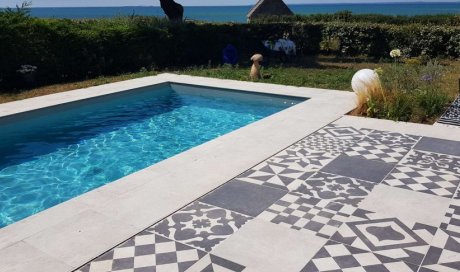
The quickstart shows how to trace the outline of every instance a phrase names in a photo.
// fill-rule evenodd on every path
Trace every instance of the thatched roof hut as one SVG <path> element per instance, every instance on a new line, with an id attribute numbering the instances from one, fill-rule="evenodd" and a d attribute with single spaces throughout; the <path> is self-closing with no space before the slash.
<path id="1" fill-rule="evenodd" d="M 259 0 L 255 5 L 249 12 L 247 16 L 249 22 L 253 19 L 262 16 L 279 15 L 277 16 L 286 15 L 293 15 L 293 13 L 290 9 L 283 1 L 284 0 Z"/>

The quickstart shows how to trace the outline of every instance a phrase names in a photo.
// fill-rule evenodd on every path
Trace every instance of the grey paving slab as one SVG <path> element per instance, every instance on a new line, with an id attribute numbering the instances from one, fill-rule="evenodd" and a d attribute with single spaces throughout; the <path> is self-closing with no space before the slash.
<path id="1" fill-rule="evenodd" d="M 266 272 L 293 271 L 300 271 L 305 264 L 328 240 L 311 234 L 301 232 L 283 226 L 260 220 L 256 218 L 250 222 L 216 248 L 212 253 L 225 258 L 231 260 L 245 266 L 245 271 L 262 271 Z"/>
<path id="2" fill-rule="evenodd" d="M 205 251 L 209 252 L 225 239 L 229 237 L 252 218 L 235 212 L 196 201 L 146 230 L 150 232 L 154 232 L 158 234 Z"/>
<path id="3" fill-rule="evenodd" d="M 362 209 L 376 212 L 387 217 L 396 217 L 402 220 L 417 222 L 437 227 L 443 222 L 443 217 L 452 201 L 448 198 L 442 197 L 434 195 L 422 193 L 390 186 L 379 184 L 373 188 L 372 192 L 360 203 L 359 207 Z"/>
<path id="4" fill-rule="evenodd" d="M 390 173 L 394 166 L 394 165 L 378 161 L 369 160 L 361 158 L 356 157 L 352 157 L 345 155 L 341 155 L 320 170 L 323 172 L 325 172 L 358 179 L 368 181 L 375 183 L 379 183 Z"/>
<path id="5" fill-rule="evenodd" d="M 414 149 L 425 151 L 450 155 L 456 156 L 460 156 L 460 131 L 459 133 L 459 141 L 455 141 L 439 139 L 435 138 L 428 137 L 424 137 L 415 145 Z"/>
<path id="6" fill-rule="evenodd" d="M 0 250 L 0 271 L 5 272 L 20 272 L 24 271 L 31 272 L 54 272 L 69 271 L 73 268 L 57 259 L 55 259 L 34 247 L 24 242 L 20 242 Z"/>
<path id="7" fill-rule="evenodd" d="M 236 180 L 228 183 L 200 199 L 202 202 L 234 211 L 251 216 L 257 216 L 275 202 L 283 197 L 288 192 L 281 190 Z"/>

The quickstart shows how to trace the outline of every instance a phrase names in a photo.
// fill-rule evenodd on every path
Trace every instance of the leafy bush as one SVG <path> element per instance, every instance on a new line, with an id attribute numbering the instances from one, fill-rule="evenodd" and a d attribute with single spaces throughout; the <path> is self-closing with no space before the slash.
<path id="1" fill-rule="evenodd" d="M 389 49 L 394 47 L 407 48 L 404 53 L 408 56 L 426 55 L 430 57 L 445 56 L 460 57 L 460 27 L 439 27 L 415 25 L 405 25 L 401 27 L 387 24 L 374 24 L 350 22 L 322 22 L 306 23 L 302 22 L 247 24 L 221 24 L 199 23 L 170 24 L 167 20 L 150 17 L 129 16 L 110 19 L 77 20 L 59 19 L 42 19 L 29 17 L 26 13 L 12 10 L 0 12 L 0 90 L 11 90 L 29 87 L 30 81 L 23 80 L 25 75 L 17 72 L 24 65 L 36 66 L 33 77 L 35 85 L 40 85 L 138 71 L 142 66 L 150 70 L 165 67 L 182 67 L 198 65 L 217 64 L 221 62 L 222 49 L 230 42 L 239 50 L 240 60 L 244 61 L 257 52 L 265 53 L 261 41 L 271 37 L 282 37 L 287 31 L 297 46 L 299 54 L 331 53 L 345 56 L 366 55 L 377 59 L 387 58 Z M 342 14 L 340 20 L 345 20 L 350 15 Z"/>

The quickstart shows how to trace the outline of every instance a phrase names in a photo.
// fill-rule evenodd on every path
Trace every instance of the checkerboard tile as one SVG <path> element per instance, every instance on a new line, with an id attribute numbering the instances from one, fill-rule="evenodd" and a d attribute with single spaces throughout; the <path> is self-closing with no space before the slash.
<path id="1" fill-rule="evenodd" d="M 302 197 L 291 193 L 286 195 L 261 214 L 258 218 L 269 221 L 276 224 L 285 225 L 294 229 L 310 232 L 324 238 L 328 238 L 353 214 L 359 215 L 360 210 L 350 205 L 331 202 L 311 197 Z"/>
<path id="2" fill-rule="evenodd" d="M 428 170 L 413 167 L 403 166 L 397 166 L 387 177 L 382 183 L 391 186 L 405 189 L 440 196 L 451 198 L 455 193 L 460 183 L 460 176 Z"/>
<path id="3" fill-rule="evenodd" d="M 209 252 L 217 245 L 231 235 L 245 224 L 251 217 L 221 208 L 206 204 L 197 201 L 170 216 L 147 230 L 189 245 Z"/>
<path id="4" fill-rule="evenodd" d="M 363 140 L 352 146 L 345 152 L 346 155 L 381 161 L 388 163 L 398 163 L 410 150 L 417 142 L 420 137 L 397 133 L 393 133 L 378 131 L 373 131 L 366 136 Z"/>
<path id="5" fill-rule="evenodd" d="M 317 198 L 340 203 L 347 204 L 357 207 L 359 203 L 370 193 L 374 186 L 375 185 L 369 182 L 322 172 L 316 173 L 301 184 L 294 192 L 299 194 L 311 196 Z"/>
<path id="6" fill-rule="evenodd" d="M 125 271 L 184 271 L 191 266 L 206 254 L 205 252 L 147 231 L 144 231 L 117 247 L 79 269 L 78 272 Z"/>
<path id="7" fill-rule="evenodd" d="M 452 203 L 449 207 L 444 217 L 443 222 L 440 227 L 442 229 L 460 234 L 460 201 L 457 200 L 452 202 Z"/>
<path id="8" fill-rule="evenodd" d="M 318 252 L 306 265 L 300 272 L 345 272 L 349 271 L 364 272 L 416 272 L 418 268 L 417 266 L 377 254 L 332 241 L 328 241 L 326 245 L 318 251 Z"/>
<path id="9" fill-rule="evenodd" d="M 410 150 L 406 148 L 401 146 L 396 146 L 394 147 L 386 145 L 374 140 L 367 139 L 362 141 L 351 147 L 344 153 L 347 155 L 353 157 L 358 157 L 373 160 L 377 160 L 382 161 L 388 163 L 398 163 Z"/>
<path id="10" fill-rule="evenodd" d="M 452 156 L 448 155 L 429 152 L 416 150 L 411 150 L 404 158 L 400 163 L 402 165 L 414 167 L 436 171 L 446 173 L 457 175 L 460 175 L 460 157 Z"/>
<path id="11" fill-rule="evenodd" d="M 418 266 L 422 263 L 423 259 L 429 248 L 429 244 L 432 240 L 438 228 L 414 222 L 402 221 L 397 218 L 393 218 L 383 217 L 375 213 L 368 213 L 364 215 L 369 219 L 350 218 L 350 220 L 342 225 L 339 229 L 330 239 L 339 242 L 364 250 L 385 256 Z"/>
<path id="12" fill-rule="evenodd" d="M 460 234 L 439 229 L 436 235 L 431 243 L 431 246 L 423 262 L 420 272 L 430 272 L 434 271 L 449 272 L 456 272 L 460 271 Z"/>

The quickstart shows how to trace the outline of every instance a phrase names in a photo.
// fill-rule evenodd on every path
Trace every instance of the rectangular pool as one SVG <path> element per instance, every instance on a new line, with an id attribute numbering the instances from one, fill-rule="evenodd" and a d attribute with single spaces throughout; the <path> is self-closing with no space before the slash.
<path id="1" fill-rule="evenodd" d="M 289 97 L 174 84 L 164 84 L 70 103 L 7 117 L 0 118 L 0 228 L 130 174 L 189 149 L 304 101 L 304 98 Z"/>

